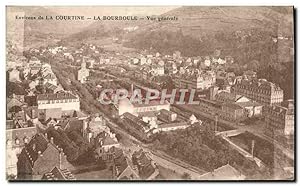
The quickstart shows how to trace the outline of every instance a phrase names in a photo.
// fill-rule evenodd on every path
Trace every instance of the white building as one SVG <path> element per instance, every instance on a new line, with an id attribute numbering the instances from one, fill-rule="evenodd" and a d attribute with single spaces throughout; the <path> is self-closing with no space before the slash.
<path id="1" fill-rule="evenodd" d="M 37 96 L 38 109 L 46 109 L 61 108 L 62 111 L 74 110 L 79 111 L 80 109 L 80 104 L 79 97 L 74 95 L 70 93 L 64 92 L 65 93 L 47 94 L 41 94 Z"/>
<path id="2" fill-rule="evenodd" d="M 12 82 L 19 82 L 20 80 L 20 73 L 15 67 L 13 70 L 9 72 L 9 81 Z"/>
<path id="3" fill-rule="evenodd" d="M 138 116 L 140 112 L 141 113 L 151 111 L 159 111 L 163 109 L 170 110 L 170 103 L 166 102 L 162 103 L 160 103 L 160 101 L 153 100 L 149 102 L 149 104 L 130 103 L 129 99 L 122 99 L 121 101 L 120 99 L 118 106 L 119 116 L 127 112 L 136 116 Z"/>
<path id="4" fill-rule="evenodd" d="M 82 63 L 81 64 L 81 68 L 78 72 L 78 81 L 82 82 L 80 83 L 85 83 L 87 79 L 87 78 L 89 75 L 89 69 L 86 68 L 86 63 L 84 62 Z"/>

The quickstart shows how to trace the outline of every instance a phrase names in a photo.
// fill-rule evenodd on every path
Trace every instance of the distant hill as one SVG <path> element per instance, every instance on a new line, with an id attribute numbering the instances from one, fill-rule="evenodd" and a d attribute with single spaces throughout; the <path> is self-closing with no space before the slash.
<path id="1" fill-rule="evenodd" d="M 71 41 L 75 39 L 83 41 L 89 38 L 100 39 L 98 38 L 116 37 L 120 38 L 125 46 L 140 49 L 151 49 L 166 53 L 170 53 L 175 50 L 180 50 L 183 54 L 188 56 L 195 55 L 206 55 L 212 52 L 217 48 L 224 50 L 223 55 L 235 55 L 232 49 L 245 49 L 252 45 L 256 47 L 257 43 L 263 43 L 270 42 L 272 36 L 276 37 L 282 35 L 292 37 L 293 25 L 292 7 L 202 7 L 181 7 L 170 11 L 160 16 L 169 17 L 175 16 L 178 17 L 178 21 L 120 21 L 95 22 L 83 30 L 75 34 L 70 35 L 67 40 Z M 129 27 L 139 27 L 136 30 L 129 32 L 125 29 Z"/>
<path id="2" fill-rule="evenodd" d="M 231 55 L 243 64 L 251 60 L 268 61 L 277 60 L 277 57 L 283 61 L 290 61 L 291 59 L 285 57 L 293 47 L 293 41 L 289 40 L 279 44 L 272 41 L 272 37 L 282 36 L 293 37 L 293 7 L 206 7 L 200 6 L 188 7 L 184 6 L 179 8 L 174 9 L 160 16 L 168 17 L 177 16 L 179 21 L 150 21 L 146 20 L 130 21 L 96 21 L 89 25 L 82 22 L 46 21 L 33 21 L 27 20 L 24 22 L 25 34 L 24 46 L 38 46 L 42 44 L 50 44 L 62 39 L 67 43 L 78 42 L 83 42 L 93 40 L 113 40 L 129 48 L 144 49 L 158 51 L 164 53 L 171 53 L 176 50 L 180 50 L 184 56 L 210 55 L 217 49 L 221 49 L 221 56 Z M 23 11 L 27 16 L 36 15 L 56 15 L 55 8 L 39 7 L 9 7 L 15 11 Z M 274 57 L 276 53 L 284 54 L 284 57 L 279 56 Z"/>
<path id="3" fill-rule="evenodd" d="M 161 16 L 174 16 L 178 17 L 178 21 L 171 21 L 153 22 L 128 35 L 129 42 L 124 43 L 128 47 L 133 47 L 143 49 L 151 49 L 165 53 L 171 53 L 176 50 L 181 51 L 183 55 L 189 56 L 206 55 L 212 54 L 216 49 L 220 49 L 223 56 L 230 55 L 234 56 L 239 62 L 243 64 L 253 60 L 272 62 L 272 55 L 279 53 L 288 54 L 293 46 L 293 41 L 290 40 L 279 43 L 274 43 L 271 38 L 279 36 L 293 37 L 293 20 L 292 7 L 277 8 L 267 7 L 181 7 L 165 13 Z M 282 61 L 291 61 L 290 56 Z"/>
<path id="4" fill-rule="evenodd" d="M 8 6 L 7 9 L 8 36 L 8 40 L 18 40 L 21 38 L 15 37 L 16 34 L 23 38 L 23 43 L 25 48 L 36 47 L 49 44 L 54 44 L 57 40 L 73 33 L 78 32 L 79 29 L 83 27 L 83 22 L 77 21 L 67 21 L 47 20 L 49 21 L 43 20 L 20 20 L 16 21 L 15 16 L 17 15 L 21 17 L 24 16 L 54 16 L 59 15 L 57 12 L 53 11 L 56 8 L 51 8 L 36 6 Z M 17 25 L 13 25 L 17 22 Z"/>

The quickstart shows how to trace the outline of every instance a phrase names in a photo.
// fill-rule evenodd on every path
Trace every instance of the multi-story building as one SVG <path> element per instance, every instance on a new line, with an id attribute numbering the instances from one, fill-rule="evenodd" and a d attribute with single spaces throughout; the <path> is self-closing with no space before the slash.
<path id="1" fill-rule="evenodd" d="M 245 78 L 250 79 L 256 79 L 257 77 L 257 73 L 251 70 L 248 70 L 244 72 L 243 75 Z"/>
<path id="2" fill-rule="evenodd" d="M 203 90 L 207 89 L 212 86 L 216 83 L 216 75 L 215 73 L 211 71 L 206 71 L 208 72 L 202 73 L 197 75 L 197 74 L 192 75 L 183 77 L 176 77 L 174 81 L 175 85 L 175 87 L 185 89 L 192 89 Z"/>
<path id="3" fill-rule="evenodd" d="M 225 91 L 221 91 L 215 96 L 217 101 L 225 103 L 233 103 L 236 105 L 243 107 L 247 117 L 251 117 L 260 116 L 262 115 L 262 110 L 263 106 L 262 104 L 249 99 L 248 98 L 244 96 L 231 93 Z"/>
<path id="4" fill-rule="evenodd" d="M 266 125 L 265 130 L 266 128 L 266 134 L 273 137 L 280 136 L 293 136 L 294 134 L 294 101 L 292 100 L 287 100 L 280 105 L 268 106 L 266 109 L 266 114 L 265 121 Z"/>
<path id="5" fill-rule="evenodd" d="M 49 83 L 53 85 L 57 86 L 58 82 L 57 83 L 57 79 L 54 73 L 48 73 L 44 75 L 43 76 L 42 78 L 44 86 L 46 83 Z"/>
<path id="6" fill-rule="evenodd" d="M 61 108 L 62 111 L 66 111 L 71 110 L 79 111 L 80 109 L 80 104 L 79 97 L 68 92 L 62 92 L 64 93 L 48 94 L 41 94 L 37 96 L 37 99 L 38 109 L 46 109 Z"/>
<path id="7" fill-rule="evenodd" d="M 147 180 L 152 180 L 156 178 L 158 176 L 159 172 L 159 171 L 153 160 L 141 149 L 139 151 L 135 151 L 132 155 L 132 162 L 135 167 L 136 165 L 140 178 Z"/>
<path id="8" fill-rule="evenodd" d="M 243 79 L 238 79 L 235 84 L 233 88 L 233 92 L 236 94 L 242 95 L 247 97 L 253 100 L 263 104 L 265 105 L 269 105 L 280 104 L 283 100 L 283 90 L 277 85 L 264 79 L 253 80 Z"/>
<path id="9" fill-rule="evenodd" d="M 98 133 L 100 134 L 96 136 L 94 142 L 95 147 L 95 151 L 98 156 L 98 157 L 102 157 L 102 155 L 108 152 L 112 148 L 119 148 L 120 145 L 117 139 L 115 134 L 110 132 L 109 133 L 102 131 L 104 132 Z"/>
<path id="10" fill-rule="evenodd" d="M 55 167 L 64 168 L 72 168 L 72 165 L 69 164 L 62 150 L 57 147 L 54 143 L 54 139 L 52 137 L 49 141 L 48 138 L 42 134 L 36 134 L 28 143 L 23 149 L 20 154 L 18 158 L 17 169 L 18 167 L 18 179 L 41 179 L 45 173 L 47 173 Z"/>
<path id="11" fill-rule="evenodd" d="M 154 100 L 152 100 L 148 103 L 150 104 L 140 103 L 142 104 L 136 103 L 131 103 L 130 100 L 126 99 L 124 99 L 119 101 L 118 108 L 119 116 L 127 112 L 132 114 L 136 116 L 139 116 L 139 113 L 142 113 L 151 111 L 151 112 L 155 111 L 159 111 L 163 109 L 170 110 L 170 103 L 166 101 L 162 103 L 160 101 Z"/>
<path id="12" fill-rule="evenodd" d="M 9 73 L 9 81 L 12 82 L 20 82 L 20 74 L 19 70 L 18 70 L 15 68 L 13 68 Z"/>
<path id="13" fill-rule="evenodd" d="M 37 128 L 35 126 L 31 127 L 16 128 L 18 127 L 14 125 L 12 120 L 8 121 L 7 120 L 6 139 L 6 167 L 7 174 L 12 176 L 17 176 L 17 165 L 18 157 L 24 147 L 37 132 Z"/>
<path id="14" fill-rule="evenodd" d="M 53 180 L 76 180 L 76 179 L 72 173 L 67 169 L 62 169 L 55 166 L 50 172 L 45 173 L 41 179 L 42 180 L 48 180 L 46 181 Z"/>
<path id="15" fill-rule="evenodd" d="M 229 121 L 233 121 L 236 122 L 244 120 L 246 117 L 247 116 L 245 111 L 246 111 L 243 107 L 235 103 L 226 102 L 224 103 L 217 101 L 205 99 L 200 99 L 199 110 L 201 110 L 203 112 L 212 116 L 217 115 L 222 119 Z"/>
<path id="16" fill-rule="evenodd" d="M 165 73 L 164 69 L 164 65 L 158 64 L 153 66 L 151 71 L 153 75 L 163 76 Z"/>
<path id="17" fill-rule="evenodd" d="M 82 63 L 81 64 L 81 68 L 82 69 L 78 70 L 78 81 L 82 82 L 80 83 L 84 83 L 86 82 L 88 77 L 89 77 L 89 69 L 86 68 L 86 63 L 84 62 Z"/>

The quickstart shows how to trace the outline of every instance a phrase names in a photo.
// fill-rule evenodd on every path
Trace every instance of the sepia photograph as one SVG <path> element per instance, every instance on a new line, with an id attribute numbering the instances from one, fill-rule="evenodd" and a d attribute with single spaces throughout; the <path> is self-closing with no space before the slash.
<path id="1" fill-rule="evenodd" d="M 295 84 L 296 76 L 295 61 L 294 22 L 295 10 L 293 6 L 76 6 L 23 6 L 7 5 L 6 10 L 5 66 L 6 78 L 6 150 L 5 155 L 6 179 L 11 182 L 58 181 L 141 181 L 145 182 L 156 181 L 251 181 L 295 181 L 295 144 Z"/>

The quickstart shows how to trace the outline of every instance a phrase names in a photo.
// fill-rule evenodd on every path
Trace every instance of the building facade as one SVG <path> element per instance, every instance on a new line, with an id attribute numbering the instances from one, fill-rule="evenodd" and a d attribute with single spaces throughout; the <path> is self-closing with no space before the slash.
<path id="1" fill-rule="evenodd" d="M 265 105 L 269 105 L 280 104 L 283 100 L 283 95 L 284 97 L 283 91 L 279 86 L 273 83 L 263 79 L 256 80 L 239 79 L 236 83 L 233 88 L 234 93 L 237 94 L 245 96 L 255 101 L 256 101 Z"/>
<path id="2" fill-rule="evenodd" d="M 191 89 L 204 90 L 209 88 L 214 85 L 215 85 L 216 81 L 216 75 L 214 72 L 210 71 L 207 72 L 203 73 L 202 73 L 199 75 L 194 75 L 183 77 L 176 77 L 174 81 L 175 87 L 178 88 L 187 89 Z"/>
<path id="3" fill-rule="evenodd" d="M 273 137 L 280 136 L 293 136 L 294 134 L 294 102 L 293 100 L 289 100 L 280 105 L 270 106 L 266 108 L 266 114 L 265 121 L 266 125 L 265 130 L 266 128 L 266 134 Z"/>
<path id="4" fill-rule="evenodd" d="M 131 103 L 130 100 L 126 99 L 120 100 L 118 107 L 119 116 L 127 112 L 132 114 L 136 116 L 139 116 L 139 113 L 142 113 L 151 111 L 151 112 L 155 111 L 159 111 L 163 109 L 170 111 L 170 103 L 166 102 L 162 103 L 160 103 L 160 101 L 153 100 L 148 103 L 150 104 L 146 104 L 142 103 L 143 104 L 135 103 Z"/>
<path id="5" fill-rule="evenodd" d="M 62 111 L 72 110 L 79 111 L 80 109 L 80 104 L 79 97 L 72 94 L 73 93 L 63 92 L 65 93 L 47 94 L 41 94 L 37 96 L 37 99 L 38 109 L 48 109 L 61 108 Z"/>
<path id="6" fill-rule="evenodd" d="M 84 62 L 82 63 L 81 64 L 81 68 L 82 69 L 78 70 L 78 81 L 82 82 L 80 83 L 84 83 L 86 82 L 88 77 L 89 77 L 89 69 L 86 68 L 86 63 Z"/>

